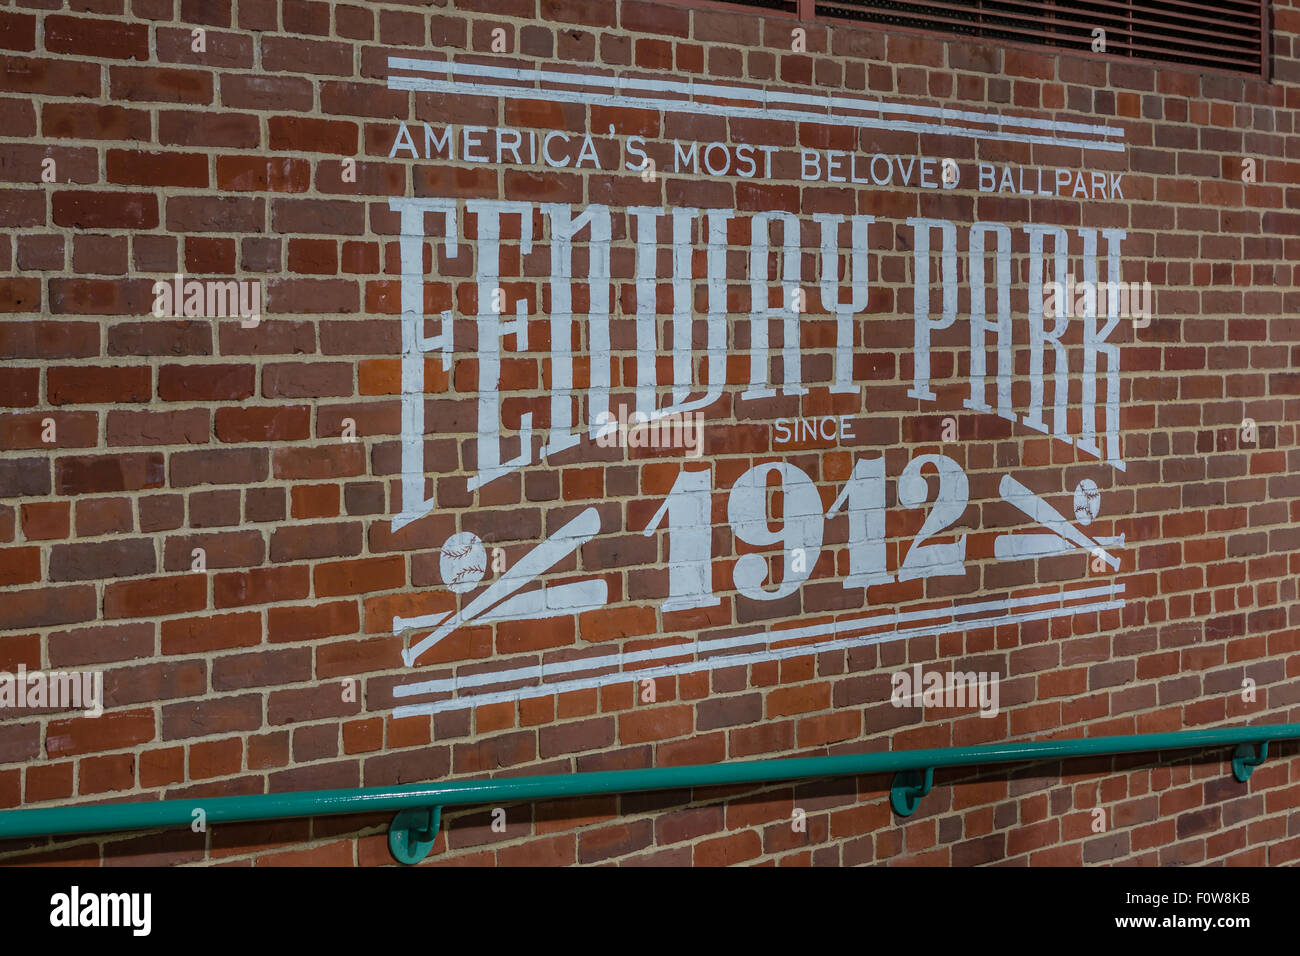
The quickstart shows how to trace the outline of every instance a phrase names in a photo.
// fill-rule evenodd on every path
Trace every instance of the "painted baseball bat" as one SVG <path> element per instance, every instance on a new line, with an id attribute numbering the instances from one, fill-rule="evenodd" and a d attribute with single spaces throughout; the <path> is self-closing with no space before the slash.
<path id="1" fill-rule="evenodd" d="M 1086 550 L 1098 549 L 1106 562 L 1117 571 L 1119 567 L 1119 560 L 1104 550 L 1095 542 L 1079 531 L 1048 503 L 1010 475 L 1004 475 L 1000 484 L 999 491 L 1002 498 L 1012 504 L 1033 520 Z"/>
<path id="2" fill-rule="evenodd" d="M 600 518 L 596 508 L 587 508 L 551 536 L 536 546 L 498 578 L 467 606 L 444 622 L 430 634 L 403 652 L 403 660 L 408 667 L 429 647 L 440 641 L 462 624 L 471 620 L 533 581 L 552 566 L 595 536 L 600 530 Z"/>

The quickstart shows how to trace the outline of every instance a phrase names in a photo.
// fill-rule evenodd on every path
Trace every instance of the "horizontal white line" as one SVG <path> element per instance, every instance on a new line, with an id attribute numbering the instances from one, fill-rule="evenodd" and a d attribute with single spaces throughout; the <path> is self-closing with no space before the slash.
<path id="1" fill-rule="evenodd" d="M 1052 592 L 1042 594 L 906 612 L 888 611 L 798 628 L 758 632 L 736 637 L 682 643 L 623 654 L 617 651 L 592 657 L 446 679 L 417 682 L 394 687 L 394 696 L 415 696 L 428 693 L 455 692 L 470 687 L 524 679 L 544 679 L 548 676 L 612 665 L 617 660 L 628 664 L 688 653 L 707 653 L 741 647 L 761 641 L 765 644 L 846 631 L 858 627 L 896 626 L 903 623 L 1036 606 L 1053 601 L 1074 601 L 1101 596 L 1112 597 L 1124 591 L 1124 584 Z"/>
<path id="2" fill-rule="evenodd" d="M 564 90 L 537 91 L 525 88 L 487 84 L 474 84 L 472 91 L 516 99 L 538 99 L 630 108 L 651 108 L 663 111 L 797 122 L 809 122 L 836 126 L 859 127 L 954 136 L 974 139 L 1042 144 L 1108 151 L 1124 151 L 1124 143 L 985 130 L 903 121 L 841 116 L 762 107 L 732 107 L 716 104 L 644 98 L 634 98 L 613 94 L 597 94 Z M 419 77 L 389 77 L 389 89 L 431 92 L 466 92 L 466 85 L 456 81 L 435 80 Z"/>
<path id="3" fill-rule="evenodd" d="M 930 117 L 982 123 L 994 126 L 1012 126 L 1060 132 L 1074 132 L 1102 136 L 1124 136 L 1122 128 L 1030 117 L 1011 116 L 975 111 L 884 102 L 876 99 L 811 94 L 728 85 L 689 79 L 685 81 L 641 79 L 563 71 L 500 67 L 443 60 L 389 57 L 389 67 L 397 69 L 511 80 L 532 83 L 556 82 L 582 86 L 604 87 L 618 94 L 627 89 L 683 93 L 690 99 L 699 96 L 745 100 L 770 108 L 779 102 L 824 107 L 829 114 L 837 108 Z"/>
<path id="4" fill-rule="evenodd" d="M 957 617 L 992 610 L 1003 611 L 1018 607 L 1030 607 L 1050 602 L 1072 601 L 1101 596 L 1112 597 L 1123 592 L 1125 586 L 1121 584 L 1054 592 L 1047 594 L 900 613 L 896 611 L 777 631 L 756 632 L 738 637 L 680 643 L 628 653 L 617 652 L 585 658 L 437 680 L 414 682 L 393 687 L 394 697 L 408 697 L 434 693 L 457 692 L 470 687 L 503 683 L 517 680 L 542 681 L 548 676 L 614 666 L 622 673 L 626 665 L 688 654 L 695 656 L 760 643 L 764 645 L 828 634 L 937 618 Z M 723 655 L 709 659 L 711 666 L 723 666 L 742 660 L 746 655 Z M 912 631 L 891 630 L 872 637 L 884 640 L 913 635 Z M 948 628 L 966 627 L 972 622 L 954 620 L 937 627 Z M 562 684 L 541 685 L 540 692 Z M 790 650 L 804 652 L 806 647 L 797 647 Z M 762 654 L 777 653 L 769 649 L 758 653 Z M 1076 606 L 1070 605 L 1064 609 L 1072 612 Z"/>
<path id="5" fill-rule="evenodd" d="M 500 702 L 546 696 L 630 680 L 642 680 L 787 658 L 814 655 L 828 651 L 941 633 L 954 628 L 953 624 L 943 624 L 852 639 L 838 639 L 819 643 L 697 661 L 544 685 L 456 698 L 421 704 L 406 705 L 394 708 L 393 715 L 397 718 L 456 710 Z M 1087 612 L 1124 608 L 1126 602 L 1117 600 L 978 619 L 962 623 L 965 629 L 1055 618 Z"/>

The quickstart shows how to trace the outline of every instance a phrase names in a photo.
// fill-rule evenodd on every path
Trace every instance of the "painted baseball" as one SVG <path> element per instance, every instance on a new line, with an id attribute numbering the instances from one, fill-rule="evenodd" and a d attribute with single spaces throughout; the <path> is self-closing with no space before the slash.
<path id="1" fill-rule="evenodd" d="M 1073 512 L 1076 518 L 1081 525 L 1087 526 L 1096 518 L 1100 510 L 1101 496 L 1097 484 L 1092 479 L 1084 478 L 1078 484 L 1074 492 Z"/>
<path id="2" fill-rule="evenodd" d="M 473 589 L 485 575 L 487 564 L 486 550 L 480 538 L 471 532 L 459 532 L 449 537 L 441 548 L 439 567 L 442 578 L 452 592 L 464 593 Z"/>

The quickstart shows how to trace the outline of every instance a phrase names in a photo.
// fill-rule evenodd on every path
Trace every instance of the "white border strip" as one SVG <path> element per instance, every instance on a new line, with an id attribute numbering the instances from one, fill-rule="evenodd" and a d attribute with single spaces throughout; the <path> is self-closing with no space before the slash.
<path id="1" fill-rule="evenodd" d="M 394 687 L 394 696 L 415 696 L 430 693 L 457 692 L 472 687 L 518 680 L 545 680 L 547 676 L 614 665 L 615 661 L 634 663 L 679 655 L 683 653 L 706 654 L 759 643 L 767 644 L 848 631 L 860 628 L 872 628 L 980 613 L 1037 606 L 1051 602 L 1072 601 L 1098 597 L 1114 598 L 1125 590 L 1123 584 L 1061 591 L 1015 598 L 904 612 L 895 610 L 798 628 L 757 632 L 737 637 L 680 643 L 624 654 L 618 652 L 503 671 L 487 672 L 446 679 L 415 682 Z"/>
<path id="2" fill-rule="evenodd" d="M 797 646 L 771 651 L 767 650 L 741 655 L 734 655 L 659 667 L 498 692 L 480 694 L 417 705 L 406 705 L 394 708 L 393 715 L 398 718 L 468 708 L 492 703 L 546 696 L 630 680 L 641 680 L 801 656 L 809 656 L 832 650 L 863 646 L 898 639 L 943 633 L 952 629 L 951 623 L 893 632 L 856 639 L 826 641 L 818 644 Z M 1087 612 L 1124 608 L 1126 603 L 1119 600 L 979 619 L 964 623 L 968 627 L 998 626 L 1002 624 L 1050 619 Z"/>
<path id="3" fill-rule="evenodd" d="M 1122 128 L 904 104 L 892 104 L 861 98 L 815 95 L 703 83 L 666 80 L 642 80 L 618 77 L 390 57 L 389 69 L 542 84 L 548 82 L 605 88 L 611 92 L 538 88 L 477 81 L 441 80 L 425 76 L 388 76 L 388 89 L 431 92 L 479 92 L 514 99 L 538 99 L 640 109 L 884 129 L 1016 142 L 1037 143 L 1123 152 L 1123 141 L 1064 137 L 1061 133 L 1124 137 Z M 1041 131 L 1035 134 L 885 119 L 887 113 L 985 124 L 991 127 L 1017 127 Z M 684 100 L 621 93 L 623 89 L 683 94 Z M 697 102 L 700 96 L 746 101 L 758 105 L 744 106 Z M 836 109 L 876 112 L 880 118 L 836 113 Z M 819 112 L 781 108 L 778 103 L 818 107 Z"/>
<path id="4" fill-rule="evenodd" d="M 522 680 L 539 681 L 538 685 L 497 692 L 457 696 L 441 701 L 395 707 L 394 716 L 410 716 L 578 690 L 631 679 L 637 680 L 821 653 L 827 650 L 860 646 L 981 627 L 1054 618 L 1093 611 L 1124 608 L 1125 601 L 1113 599 L 1125 590 L 1122 584 L 998 601 L 904 613 L 896 612 L 774 632 L 758 632 L 740 637 L 669 645 L 626 654 L 620 651 L 605 655 L 442 680 L 414 682 L 393 687 L 394 697 L 420 696 L 431 693 L 456 693 L 463 688 Z M 1048 600 L 1074 600 L 1099 596 L 1113 598 L 1108 601 L 1061 606 L 884 632 L 861 637 L 773 649 L 770 644 L 824 634 L 841 634 L 884 624 L 944 616 L 954 617 L 986 610 L 1004 610 L 1041 604 Z M 615 673 L 545 684 L 546 676 L 601 668 L 616 667 Z M 625 665 L 686 654 L 696 656 L 695 660 L 672 665 L 628 671 Z M 723 654 L 700 661 L 699 654 L 747 645 L 760 644 L 762 649 L 743 654 Z"/>

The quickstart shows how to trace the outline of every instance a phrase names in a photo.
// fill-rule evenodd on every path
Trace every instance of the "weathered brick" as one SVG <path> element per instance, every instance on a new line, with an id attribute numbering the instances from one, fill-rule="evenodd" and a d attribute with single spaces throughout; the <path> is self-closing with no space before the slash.
<path id="1" fill-rule="evenodd" d="M 171 456 L 169 481 L 172 487 L 188 487 L 204 484 L 253 484 L 265 479 L 268 472 L 268 456 L 264 449 L 218 449 L 209 451 L 192 451 L 175 453 Z"/>
<path id="2" fill-rule="evenodd" d="M 152 373 L 150 367 L 138 365 L 122 367 L 53 366 L 47 370 L 47 392 L 50 403 L 55 405 L 72 404 L 96 404 L 138 402 L 148 402 L 152 395 Z"/>
<path id="3" fill-rule="evenodd" d="M 44 40 L 46 49 L 53 53 L 83 57 L 147 60 L 149 56 L 149 42 L 148 27 L 144 24 L 116 23 L 106 18 L 93 19 L 58 15 L 49 15 L 44 20 Z"/>
<path id="4" fill-rule="evenodd" d="M 50 551 L 49 576 L 50 581 L 85 581 L 152 573 L 156 570 L 156 559 L 153 542 L 144 538 L 115 540 L 110 542 L 55 545 Z"/>
<path id="5" fill-rule="evenodd" d="M 55 463 L 55 492 L 61 495 L 130 491 L 162 487 L 164 483 L 163 454 L 154 452 L 137 453 L 97 456 L 67 456 L 58 458 Z"/>
<path id="6" fill-rule="evenodd" d="M 276 529 L 271 536 L 271 560 L 277 562 L 327 557 L 341 557 L 359 554 L 362 546 L 362 525 L 356 522 L 318 524 L 299 527 L 287 526 Z"/>

